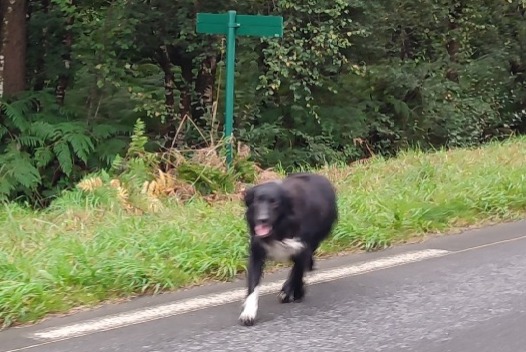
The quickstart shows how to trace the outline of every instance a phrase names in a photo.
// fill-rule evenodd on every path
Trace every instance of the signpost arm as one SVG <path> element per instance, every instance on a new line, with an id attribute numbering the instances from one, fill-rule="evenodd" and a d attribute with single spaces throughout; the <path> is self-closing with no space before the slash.
<path id="1" fill-rule="evenodd" d="M 234 88 L 235 66 L 235 55 L 236 33 L 236 29 L 238 25 L 236 22 L 236 11 L 228 11 L 228 19 L 226 41 L 227 39 L 226 87 L 225 136 L 227 140 L 226 160 L 229 168 L 231 167 L 232 159 L 232 141 L 233 121 L 234 99 Z"/>

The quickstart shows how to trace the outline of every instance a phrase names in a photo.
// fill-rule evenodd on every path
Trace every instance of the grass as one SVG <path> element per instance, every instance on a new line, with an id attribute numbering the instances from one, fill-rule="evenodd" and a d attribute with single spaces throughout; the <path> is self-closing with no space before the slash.
<path id="1" fill-rule="evenodd" d="M 184 205 L 167 203 L 163 210 L 153 214 L 133 215 L 121 210 L 114 194 L 101 192 L 88 194 L 76 190 L 64 194 L 47 211 L 35 212 L 13 204 L 4 205 L 0 212 L 0 321 L 4 327 L 17 323 L 34 321 L 50 313 L 65 312 L 75 307 L 96 304 L 104 300 L 174 289 L 203 282 L 208 279 L 228 280 L 245 269 L 247 238 L 241 202 L 225 202 L 211 205 L 199 198 Z M 430 232 L 441 232 L 491 221 L 509 220 L 521 217 L 526 209 L 526 138 L 519 138 L 470 150 L 439 151 L 430 155 L 415 151 L 403 153 L 395 159 L 385 160 L 377 158 L 353 166 L 329 167 L 318 171 L 327 175 L 336 183 L 339 193 L 340 220 L 330 240 L 323 244 L 320 253 L 325 255 L 351 249 L 375 250 L 422 236 Z"/>

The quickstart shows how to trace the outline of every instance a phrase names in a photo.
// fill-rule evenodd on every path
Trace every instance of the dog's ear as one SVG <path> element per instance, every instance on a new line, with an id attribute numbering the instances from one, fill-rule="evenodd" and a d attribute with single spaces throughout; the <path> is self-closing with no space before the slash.
<path id="1" fill-rule="evenodd" d="M 246 207 L 250 207 L 252 204 L 254 200 L 254 187 L 251 187 L 245 190 L 243 199 Z"/>

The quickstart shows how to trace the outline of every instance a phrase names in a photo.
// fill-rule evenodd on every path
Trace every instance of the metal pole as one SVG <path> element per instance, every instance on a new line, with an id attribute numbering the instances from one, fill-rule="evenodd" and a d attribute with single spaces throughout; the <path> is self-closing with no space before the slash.
<path id="1" fill-rule="evenodd" d="M 233 121 L 234 99 L 234 88 L 235 66 L 235 54 L 236 28 L 239 26 L 236 22 L 236 11 L 228 11 L 228 30 L 226 38 L 227 42 L 226 65 L 226 91 L 225 124 L 225 136 L 227 140 L 226 160 L 228 168 L 230 169 L 232 161 L 232 143 Z"/>

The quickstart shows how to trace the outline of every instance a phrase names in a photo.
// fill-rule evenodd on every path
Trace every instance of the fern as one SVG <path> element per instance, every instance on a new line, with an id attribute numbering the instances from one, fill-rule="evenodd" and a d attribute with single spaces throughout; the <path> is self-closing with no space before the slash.
<path id="1" fill-rule="evenodd" d="M 116 155 L 125 149 L 126 144 L 122 139 L 115 142 L 114 136 L 128 134 L 127 127 L 116 124 L 99 124 L 92 126 L 65 107 L 56 106 L 53 95 L 43 92 L 27 92 L 14 102 L 0 101 L 0 162 L 2 166 L 0 174 L 0 200 L 12 199 L 21 196 L 35 204 L 43 197 L 56 194 L 65 187 L 69 187 L 83 176 L 89 170 L 74 167 L 80 163 L 94 162 L 96 167 L 102 160 L 108 166 Z M 138 137 L 135 146 L 144 148 L 144 124 L 138 126 Z M 56 174 L 55 169 L 56 165 L 63 174 Z"/>
<path id="2" fill-rule="evenodd" d="M 0 124 L 0 142 L 2 138 L 9 132 L 7 128 L 4 126 Z"/>
<path id="3" fill-rule="evenodd" d="M 25 187 L 29 189 L 33 189 L 40 184 L 41 180 L 40 174 L 37 168 L 33 164 L 29 154 L 25 153 L 20 153 L 10 164 L 11 170 L 9 171 L 9 175 L 14 178 L 15 177 L 20 184 Z"/>
<path id="4" fill-rule="evenodd" d="M 9 196 L 15 189 L 15 184 L 6 178 L 6 176 L 2 174 L 3 170 L 3 169 L 7 166 L 3 165 L 0 168 L 0 203 L 9 201 Z"/>
<path id="5" fill-rule="evenodd" d="M 46 146 L 41 146 L 43 147 L 40 147 L 35 150 L 35 154 L 36 164 L 37 168 L 43 168 L 50 164 L 51 162 L 54 158 L 54 154 L 50 147 Z"/>
<path id="6" fill-rule="evenodd" d="M 53 146 L 53 150 L 57 158 L 61 168 L 64 173 L 68 176 L 71 174 L 73 167 L 73 162 L 71 152 L 68 145 L 64 142 L 61 141 Z"/>
<path id="7" fill-rule="evenodd" d="M 112 162 L 111 165 L 110 171 L 118 173 L 124 169 L 125 165 L 124 159 L 119 155 L 117 155 Z"/>
<path id="8" fill-rule="evenodd" d="M 127 130 L 124 128 L 119 128 L 119 126 L 112 125 L 108 124 L 96 124 L 92 129 L 92 136 L 96 139 L 105 139 Z"/>
<path id="9" fill-rule="evenodd" d="M 96 146 L 95 153 L 98 157 L 98 160 L 104 164 L 104 166 L 109 166 L 110 168 L 116 158 L 120 158 L 120 154 L 125 152 L 128 145 L 127 141 L 121 138 L 113 138 L 108 140 L 104 143 L 101 143 Z"/>
<path id="10" fill-rule="evenodd" d="M 14 127 L 21 131 L 27 130 L 29 126 L 29 123 L 25 116 L 28 110 L 32 100 L 26 101 L 28 100 L 22 100 L 17 102 L 10 104 L 3 102 L 1 105 L 1 112 L 10 120 Z"/>
<path id="11" fill-rule="evenodd" d="M 64 141 L 68 142 L 76 156 L 81 159 L 85 163 L 87 163 L 88 155 L 94 150 L 94 146 L 91 138 L 84 134 L 78 133 L 68 133 L 63 136 Z"/>
<path id="12" fill-rule="evenodd" d="M 135 156 L 144 154 L 145 150 L 144 148 L 149 139 L 145 135 L 145 128 L 146 130 L 145 124 L 141 119 L 137 119 L 133 130 L 133 134 L 131 138 L 131 142 L 128 151 L 128 156 Z"/>
<path id="13" fill-rule="evenodd" d="M 0 163 L 2 166 L 0 170 L 0 179 L 3 186 L 3 191 L 10 191 L 15 188 L 17 183 L 26 188 L 27 189 L 33 189 L 41 183 L 41 177 L 38 169 L 34 166 L 31 158 L 28 153 L 19 151 L 17 147 L 14 143 L 10 143 L 7 147 L 5 152 L 0 157 Z"/>
<path id="14" fill-rule="evenodd" d="M 53 125 L 47 122 L 43 121 L 34 121 L 28 129 L 28 133 L 32 134 L 33 135 L 42 140 L 47 140 L 51 138 L 56 138 L 60 135 L 58 133 L 59 131 Z"/>
<path id="15" fill-rule="evenodd" d="M 26 147 L 35 148 L 40 146 L 44 144 L 45 140 L 42 139 L 35 136 L 27 135 L 23 135 L 18 137 L 18 141 L 22 147 Z"/>

